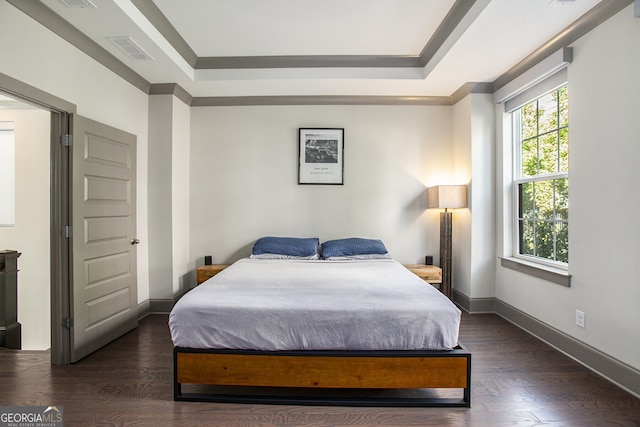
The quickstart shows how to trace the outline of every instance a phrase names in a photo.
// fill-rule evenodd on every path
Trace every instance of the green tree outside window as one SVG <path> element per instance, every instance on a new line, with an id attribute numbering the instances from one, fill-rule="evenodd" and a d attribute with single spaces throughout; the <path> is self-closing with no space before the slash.
<path id="1" fill-rule="evenodd" d="M 568 178 L 569 164 L 568 160 L 569 140 L 568 105 L 568 87 L 564 86 L 529 103 L 514 111 L 514 123 L 518 144 L 517 148 L 519 161 L 516 178 L 518 210 L 519 254 L 531 256 L 564 263 L 568 263 L 568 193 L 569 189 Z"/>

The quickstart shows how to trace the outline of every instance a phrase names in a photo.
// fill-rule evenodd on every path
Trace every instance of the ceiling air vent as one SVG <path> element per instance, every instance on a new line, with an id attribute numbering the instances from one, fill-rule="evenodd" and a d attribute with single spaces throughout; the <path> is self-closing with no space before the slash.
<path id="1" fill-rule="evenodd" d="M 62 4 L 69 8 L 97 8 L 97 6 L 89 0 L 59 0 Z"/>
<path id="2" fill-rule="evenodd" d="M 115 36 L 106 38 L 109 40 L 129 56 L 135 60 L 141 60 L 145 61 L 154 59 L 147 53 L 132 39 L 128 36 Z"/>

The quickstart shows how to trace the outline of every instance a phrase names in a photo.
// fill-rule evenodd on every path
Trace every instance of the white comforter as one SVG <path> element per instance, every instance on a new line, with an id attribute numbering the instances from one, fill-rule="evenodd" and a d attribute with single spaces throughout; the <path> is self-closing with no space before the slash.
<path id="1" fill-rule="evenodd" d="M 177 303 L 169 316 L 169 325 L 173 342 L 176 347 L 206 349 L 285 350 L 412 350 L 416 349 L 439 350 L 450 349 L 457 345 L 461 311 L 435 288 L 427 284 L 394 260 L 340 261 L 265 260 L 247 258 L 238 261 L 212 278 L 187 293 Z"/>

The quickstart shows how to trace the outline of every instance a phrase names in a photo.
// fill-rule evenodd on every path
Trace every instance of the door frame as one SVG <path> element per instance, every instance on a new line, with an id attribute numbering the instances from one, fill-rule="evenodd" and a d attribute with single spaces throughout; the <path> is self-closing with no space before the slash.
<path id="1" fill-rule="evenodd" d="M 66 238 L 64 232 L 66 226 L 71 224 L 70 196 L 71 192 L 71 167 L 70 150 L 63 143 L 63 135 L 69 134 L 71 116 L 76 113 L 76 105 L 4 74 L 0 72 L 0 90 L 21 101 L 29 103 L 51 112 L 51 160 L 50 180 L 51 192 L 50 231 L 51 291 L 51 364 L 70 364 L 70 329 L 65 327 L 65 320 L 70 317 L 71 288 L 70 284 L 71 272 L 71 250 L 70 239 Z"/>
<path id="2" fill-rule="evenodd" d="M 72 271 L 72 240 L 65 233 L 65 226 L 71 226 L 71 204 L 72 184 L 71 173 L 72 169 L 70 148 L 62 143 L 63 135 L 68 135 L 72 126 L 71 120 L 72 114 L 65 112 L 58 112 L 51 110 L 51 210 L 50 214 L 51 224 L 51 330 L 51 364 L 71 364 L 71 330 L 65 319 L 71 319 Z"/>

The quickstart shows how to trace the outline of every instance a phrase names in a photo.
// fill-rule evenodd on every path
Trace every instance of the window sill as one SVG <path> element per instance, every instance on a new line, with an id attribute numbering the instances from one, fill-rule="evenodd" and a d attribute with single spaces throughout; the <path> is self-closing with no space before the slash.
<path id="1" fill-rule="evenodd" d="M 518 258 L 510 257 L 500 257 L 501 262 L 501 266 L 510 269 L 545 280 L 567 287 L 570 287 L 571 275 L 566 271 L 526 261 Z"/>

